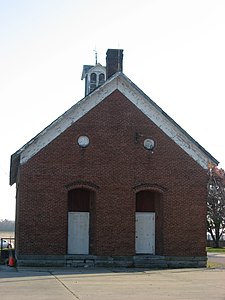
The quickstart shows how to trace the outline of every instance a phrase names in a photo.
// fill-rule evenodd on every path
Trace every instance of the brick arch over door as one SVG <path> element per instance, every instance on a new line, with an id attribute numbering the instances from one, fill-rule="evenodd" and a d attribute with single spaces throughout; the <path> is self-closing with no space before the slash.
<path id="1" fill-rule="evenodd" d="M 68 211 L 71 212 L 89 212 L 91 204 L 90 204 L 93 192 L 90 191 L 90 190 L 82 188 L 77 188 L 69 191 L 68 192 Z"/>
<path id="2" fill-rule="evenodd" d="M 136 214 L 139 213 L 154 213 L 155 223 L 155 249 L 154 254 L 157 255 L 163 255 L 163 205 L 163 201 L 164 197 L 162 192 L 158 189 L 145 189 L 143 190 L 139 190 L 136 194 Z"/>

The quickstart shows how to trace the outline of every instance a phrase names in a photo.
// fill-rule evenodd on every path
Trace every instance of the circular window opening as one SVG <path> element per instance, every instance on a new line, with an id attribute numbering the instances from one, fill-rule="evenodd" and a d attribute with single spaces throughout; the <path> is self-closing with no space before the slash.
<path id="1" fill-rule="evenodd" d="M 83 148 L 87 147 L 89 145 L 90 141 L 88 137 L 86 136 L 80 136 L 77 141 L 79 146 Z"/>
<path id="2" fill-rule="evenodd" d="M 144 145 L 145 149 L 152 151 L 153 151 L 154 147 L 155 147 L 155 143 L 154 140 L 150 139 L 145 139 L 144 141 Z"/>

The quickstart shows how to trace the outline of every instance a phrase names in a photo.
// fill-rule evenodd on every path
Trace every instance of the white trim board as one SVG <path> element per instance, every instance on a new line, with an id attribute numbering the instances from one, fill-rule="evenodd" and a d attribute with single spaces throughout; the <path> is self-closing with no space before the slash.
<path id="1" fill-rule="evenodd" d="M 100 103 L 115 90 L 119 90 L 129 100 L 153 122 L 170 138 L 180 147 L 201 166 L 205 169 L 209 168 L 207 163 L 212 162 L 218 164 L 217 160 L 203 148 L 191 137 L 153 101 L 146 95 L 131 81 L 122 73 L 118 72 L 109 79 L 101 86 L 74 105 L 57 119 L 15 153 L 12 156 L 12 162 L 15 161 L 18 156 L 20 156 L 20 164 L 24 164 L 32 157 L 73 124 L 93 108 Z M 10 169 L 19 167 L 17 166 L 13 166 L 13 162 Z"/>

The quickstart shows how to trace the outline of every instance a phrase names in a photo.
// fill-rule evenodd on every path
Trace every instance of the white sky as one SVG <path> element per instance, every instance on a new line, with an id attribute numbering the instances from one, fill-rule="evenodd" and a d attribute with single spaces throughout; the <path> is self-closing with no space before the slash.
<path id="1" fill-rule="evenodd" d="M 105 55 L 108 48 L 124 48 L 124 73 L 171 117 L 220 162 L 219 166 L 225 168 L 224 108 L 225 94 L 225 0 L 116 0 L 112 1 L 98 0 L 0 0 L 0 92 L 1 114 L 0 120 L 1 144 L 0 169 L 0 219 L 15 219 L 15 185 L 9 188 L 10 155 L 17 150 L 84 96 L 84 83 L 81 78 L 83 64 L 94 64 L 94 48 L 98 50 L 98 61 L 105 66 Z"/>

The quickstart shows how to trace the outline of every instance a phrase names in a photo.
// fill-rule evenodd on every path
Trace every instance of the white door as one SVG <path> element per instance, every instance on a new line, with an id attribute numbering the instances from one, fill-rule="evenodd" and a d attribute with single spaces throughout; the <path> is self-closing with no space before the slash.
<path id="1" fill-rule="evenodd" d="M 153 212 L 136 212 L 136 236 L 135 243 L 136 253 L 139 254 L 155 254 L 155 213 Z"/>
<path id="2" fill-rule="evenodd" d="M 88 254 L 89 252 L 89 212 L 69 212 L 68 215 L 68 254 Z"/>

